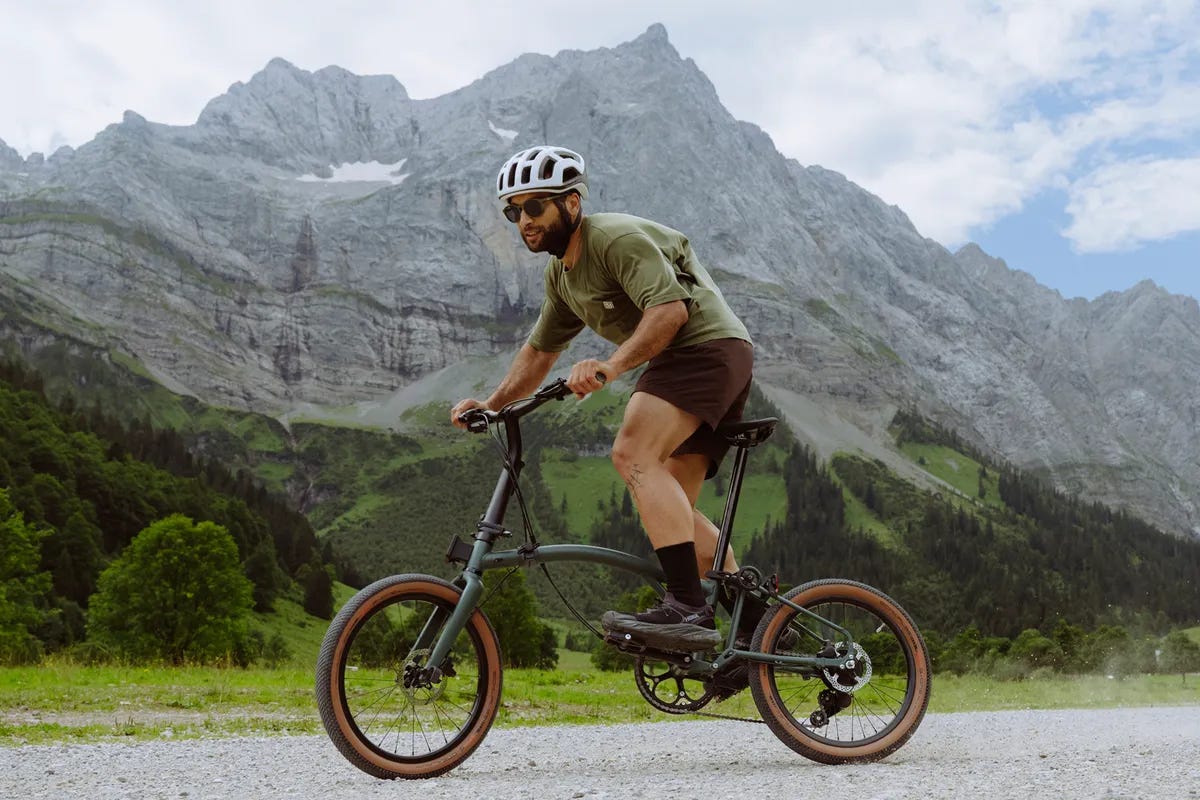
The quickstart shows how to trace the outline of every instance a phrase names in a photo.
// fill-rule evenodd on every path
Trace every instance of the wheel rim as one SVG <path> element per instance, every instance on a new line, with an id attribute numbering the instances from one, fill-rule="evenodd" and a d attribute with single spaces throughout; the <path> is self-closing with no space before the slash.
<path id="1" fill-rule="evenodd" d="M 483 645 L 473 626 L 468 624 L 455 640 L 441 682 L 425 685 L 413 684 L 414 668 L 423 665 L 429 649 L 415 649 L 414 644 L 426 622 L 437 613 L 443 622 L 453 610 L 453 604 L 441 598 L 426 594 L 393 597 L 370 611 L 351 631 L 338 672 L 345 718 L 357 740 L 388 761 L 423 763 L 455 749 L 469 736 L 488 694 Z"/>
<path id="2" fill-rule="evenodd" d="M 850 600 L 824 600 L 805 608 L 849 631 L 855 642 L 869 655 L 868 659 L 856 658 L 855 669 L 827 673 L 809 668 L 791 670 L 777 666 L 767 667 L 771 686 L 779 707 L 788 715 L 793 726 L 816 743 L 838 748 L 868 746 L 888 736 L 903 722 L 913 699 L 918 679 L 911 646 L 892 623 L 864 604 Z M 793 611 L 786 629 L 794 640 L 785 648 L 777 644 L 788 636 L 782 625 L 771 650 L 781 653 L 813 654 L 832 644 L 838 655 L 845 655 L 844 637 L 829 626 Z M 817 716 L 825 713 L 824 725 Z"/>

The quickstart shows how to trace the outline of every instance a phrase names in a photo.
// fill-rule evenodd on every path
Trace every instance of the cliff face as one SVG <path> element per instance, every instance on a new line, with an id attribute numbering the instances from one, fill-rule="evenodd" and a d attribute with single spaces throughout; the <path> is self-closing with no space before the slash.
<path id="1" fill-rule="evenodd" d="M 1200 312 L 1194 299 L 1170 295 L 1149 283 L 1092 301 L 1069 301 L 971 245 L 954 254 L 918 234 L 904 214 L 829 170 L 784 159 L 763 132 L 728 115 L 707 78 L 654 27 L 638 39 L 611 49 L 522 57 L 449 96 L 415 102 L 391 76 L 356 76 L 333 66 L 310 74 L 279 59 L 209 104 L 192 127 L 153 124 L 130 112 L 80 149 L 24 160 L 0 143 L 0 290 L 13 312 L 2 322 L 12 334 L 29 325 L 126 351 L 171 387 L 219 404 L 284 414 L 302 406 L 335 407 L 402 396 L 425 377 L 475 356 L 506 355 L 522 341 L 540 306 L 542 257 L 528 254 L 496 207 L 491 190 L 496 168 L 516 149 L 545 141 L 573 146 L 588 157 L 592 191 L 586 210 L 619 210 L 651 217 L 686 232 L 756 339 L 759 380 L 845 426 L 806 433 L 830 447 L 882 443 L 894 407 L 910 403 L 1015 463 L 1042 468 L 1060 486 L 1134 511 L 1176 532 L 1200 532 L 1200 467 L 1195 386 L 1200 385 Z"/>

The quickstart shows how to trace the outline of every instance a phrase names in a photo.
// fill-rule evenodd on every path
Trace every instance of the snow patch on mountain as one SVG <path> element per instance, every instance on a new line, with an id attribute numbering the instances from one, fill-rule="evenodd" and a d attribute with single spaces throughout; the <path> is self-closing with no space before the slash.
<path id="1" fill-rule="evenodd" d="M 297 177 L 298 181 L 331 183 L 354 182 L 386 182 L 399 186 L 409 175 L 400 171 L 407 159 L 402 159 L 394 164 L 383 164 L 377 161 L 346 163 L 339 165 L 330 165 L 330 176 L 322 177 L 311 173 Z"/>

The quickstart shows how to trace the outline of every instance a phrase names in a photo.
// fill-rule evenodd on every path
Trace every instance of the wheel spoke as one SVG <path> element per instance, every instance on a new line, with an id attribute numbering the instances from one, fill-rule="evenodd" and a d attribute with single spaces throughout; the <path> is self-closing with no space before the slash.
<path id="1" fill-rule="evenodd" d="M 781 605 L 764 623 L 777 632 L 771 649 L 776 652 L 802 650 L 828 657 L 830 643 L 839 660 L 854 657 L 855 668 L 835 667 L 811 668 L 810 680 L 802 680 L 794 669 L 775 667 L 755 673 L 754 696 L 760 712 L 776 734 L 794 749 L 817 760 L 836 763 L 880 757 L 904 743 L 923 716 L 928 697 L 928 677 L 920 687 L 912 677 L 917 674 L 928 675 L 927 654 L 918 634 L 910 633 L 903 639 L 899 631 L 915 631 L 903 610 L 874 589 L 850 581 L 816 581 L 792 590 L 787 597 L 817 617 L 809 618 Z M 804 643 L 784 648 L 781 644 L 784 637 L 802 634 Z M 855 756 L 839 755 L 839 749 L 856 747 Z M 893 735 L 899 725 L 904 727 L 900 736 Z M 868 749 L 878 741 L 876 751 Z M 917 713 L 910 713 L 917 702 Z"/>
<path id="2" fill-rule="evenodd" d="M 498 673 L 498 648 L 493 631 L 480 614 L 470 617 L 451 649 L 453 661 L 442 661 L 444 672 L 437 683 L 423 681 L 422 672 L 442 629 L 454 610 L 459 591 L 439 579 L 423 576 L 397 576 L 392 584 L 375 585 L 373 594 L 352 598 L 327 634 L 318 668 L 318 702 L 327 731 L 344 753 L 359 753 L 350 760 L 364 770 L 382 777 L 419 777 L 442 772 L 462 760 L 477 746 L 482 736 L 468 737 L 469 732 L 487 731 L 498 708 L 499 684 L 487 676 Z M 322 693 L 330 683 L 323 675 L 341 681 L 328 702 Z M 439 758 L 437 772 L 424 765 Z M 376 766 L 380 754 L 389 766 Z M 332 663 L 334 654 L 341 659 L 339 666 Z M 442 756 L 456 753 L 449 763 Z M 334 713 L 339 702 L 343 712 Z M 425 646 L 416 647 L 419 638 Z"/>

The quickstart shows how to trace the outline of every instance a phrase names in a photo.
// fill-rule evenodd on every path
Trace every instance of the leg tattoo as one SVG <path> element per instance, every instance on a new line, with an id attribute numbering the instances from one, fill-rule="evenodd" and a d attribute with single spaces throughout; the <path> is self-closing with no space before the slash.
<path id="1" fill-rule="evenodd" d="M 638 490 L 642 485 L 642 476 L 645 472 L 637 463 L 631 464 L 630 473 L 625 482 L 631 493 L 632 497 L 635 501 L 638 499 Z"/>

